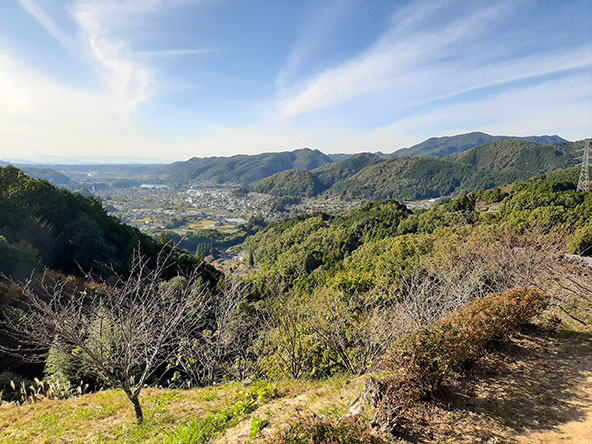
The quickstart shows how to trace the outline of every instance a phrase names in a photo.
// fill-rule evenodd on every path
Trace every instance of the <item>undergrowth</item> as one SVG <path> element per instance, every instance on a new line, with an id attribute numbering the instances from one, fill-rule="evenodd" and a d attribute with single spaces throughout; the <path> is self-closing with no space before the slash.
<path id="1" fill-rule="evenodd" d="M 312 417 L 300 418 L 292 424 L 277 437 L 269 441 L 268 444 L 315 444 L 319 443 L 330 444 L 381 444 L 385 442 L 376 436 L 372 435 L 366 423 L 358 418 L 351 418 L 339 420 L 325 419 L 313 416 Z"/>
<path id="2" fill-rule="evenodd" d="M 238 423 L 248 415 L 269 400 L 277 396 L 277 390 L 272 384 L 255 384 L 244 390 L 236 392 L 234 396 L 235 403 L 229 407 L 217 413 L 211 413 L 206 417 L 202 419 L 192 419 L 188 424 L 181 426 L 173 433 L 166 437 L 163 441 L 164 444 L 200 444 L 210 442 L 210 441 Z"/>
<path id="3" fill-rule="evenodd" d="M 408 335 L 395 343 L 382 364 L 385 370 L 382 377 L 371 381 L 364 396 L 377 411 L 373 422 L 392 431 L 398 428 L 401 419 L 412 409 L 415 402 L 424 399 L 430 399 L 436 396 L 445 380 L 454 376 L 479 358 L 490 344 L 504 340 L 514 331 L 531 320 L 534 316 L 542 312 L 549 300 L 549 296 L 535 289 L 516 289 L 493 294 L 474 301 L 458 311 L 450 314 L 437 323 L 422 328 Z"/>

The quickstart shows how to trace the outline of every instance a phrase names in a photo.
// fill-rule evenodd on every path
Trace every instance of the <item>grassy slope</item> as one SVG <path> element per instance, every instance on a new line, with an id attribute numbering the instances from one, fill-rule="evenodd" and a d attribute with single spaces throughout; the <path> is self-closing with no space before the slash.
<path id="1" fill-rule="evenodd" d="M 464 377 L 448 387 L 443 401 L 424 401 L 416 407 L 417 423 L 413 434 L 400 442 L 445 443 L 510 442 L 523 444 L 537 442 L 551 444 L 567 442 L 586 443 L 592 426 L 592 329 L 575 329 L 565 326 L 558 329 L 532 328 L 514 336 L 502 349 L 486 356 Z M 3 444 L 96 443 L 158 443 L 192 418 L 201 418 L 224 409 L 233 404 L 233 393 L 241 389 L 241 384 L 234 383 L 189 390 L 146 389 L 143 398 L 147 421 L 141 426 L 136 426 L 128 401 L 119 390 L 109 390 L 66 400 L 42 402 L 20 406 L 4 404 L 0 410 L 0 440 Z M 340 417 L 360 392 L 363 380 L 342 377 L 322 382 L 282 381 L 277 384 L 280 396 L 266 403 L 213 441 L 218 444 L 262 443 L 296 417 L 314 414 L 330 417 Z M 253 417 L 270 421 L 255 440 L 248 440 Z"/>
<path id="2" fill-rule="evenodd" d="M 193 418 L 199 419 L 223 410 L 234 403 L 233 394 L 243 387 L 238 382 L 211 387 L 188 390 L 167 390 L 151 388 L 145 390 L 142 397 L 146 420 L 142 426 L 136 426 L 130 403 L 121 390 L 108 390 L 65 400 L 46 401 L 20 406 L 5 404 L 0 409 L 0 443 L 5 444 L 29 443 L 42 444 L 67 442 L 72 444 L 101 443 L 159 443 L 180 426 L 187 423 Z M 361 391 L 361 380 L 342 377 L 320 382 L 295 381 L 289 380 L 277 382 L 277 387 L 280 396 L 267 402 L 237 425 L 217 440 L 221 442 L 246 442 L 254 416 L 269 420 L 269 426 L 263 429 L 262 435 L 267 435 L 290 420 L 298 413 L 307 414 L 313 413 L 331 415 L 340 415 Z"/>

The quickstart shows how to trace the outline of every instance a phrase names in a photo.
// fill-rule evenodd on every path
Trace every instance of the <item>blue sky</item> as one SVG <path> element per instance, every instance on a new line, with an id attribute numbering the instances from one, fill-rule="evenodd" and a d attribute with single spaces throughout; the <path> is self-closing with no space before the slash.
<path id="1" fill-rule="evenodd" d="M 393 151 L 434 136 L 473 131 L 512 135 L 557 134 L 574 141 L 592 135 L 592 3 L 588 0 L 434 1 L 354 0 L 0 0 L 0 158 L 72 158 L 107 161 L 140 160 L 178 160 L 190 157 L 289 150 L 306 146 L 329 152 Z"/>

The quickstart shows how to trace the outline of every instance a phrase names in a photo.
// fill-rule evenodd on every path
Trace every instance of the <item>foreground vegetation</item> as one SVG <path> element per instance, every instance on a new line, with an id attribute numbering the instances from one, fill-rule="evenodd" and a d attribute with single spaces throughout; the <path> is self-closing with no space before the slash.
<path id="1" fill-rule="evenodd" d="M 2 292 L 13 308 L 4 306 L 5 324 L 21 345 L 37 343 L 36 354 L 46 359 L 44 378 L 74 387 L 91 380 L 90 389 L 121 387 L 134 405 L 139 426 L 126 425 L 107 436 L 73 434 L 71 439 L 127 442 L 208 442 L 222 437 L 232 443 L 264 435 L 273 442 L 375 442 L 410 436 L 417 427 L 417 408 L 440 399 L 484 357 L 534 321 L 548 325 L 570 322 L 586 329 L 592 322 L 591 269 L 586 260 L 592 250 L 592 194 L 575 191 L 573 171 L 565 170 L 511 186 L 466 194 L 429 210 L 412 211 L 394 200 L 374 202 L 339 214 L 309 214 L 273 223 L 245 241 L 242 247 L 248 266 L 243 274 L 208 277 L 203 267 L 188 275 L 176 267 L 177 276 L 166 276 L 158 266 L 162 252 L 178 266 L 180 252 L 170 247 L 152 258 L 129 262 L 127 275 L 110 275 L 97 282 L 89 275 L 77 278 L 53 272 L 49 276 L 61 285 L 48 286 L 44 276 L 23 287 L 3 283 Z M 188 388 L 211 385 L 222 394 L 233 388 L 223 402 L 194 414 L 167 415 L 177 396 L 202 406 L 193 396 L 203 391 Z M 50 437 L 73 418 L 62 413 L 35 426 L 24 417 L 25 428 L 3 426 L 6 439 L 44 442 L 41 433 L 25 435 L 46 423 Z M 24 398 L 46 406 L 52 396 L 37 392 L 32 395 L 24 385 Z M 6 407 L 6 412 L 39 412 L 29 404 Z M 303 402 L 310 407 L 301 415 L 281 416 L 282 409 L 291 412 Z M 27 179 L 10 171 L 20 193 L 26 190 Z M 167 384 L 167 392 L 145 389 L 145 385 Z M 335 411 L 327 406 L 339 395 L 344 403 Z M 242 386 L 228 381 L 264 380 Z M 109 391 L 72 400 L 91 399 Z M 150 393 L 158 393 L 159 401 L 153 401 Z M 93 418 L 102 407 L 87 413 Z M 46 185 L 32 181 L 33 189 Z"/>
<path id="2" fill-rule="evenodd" d="M 99 442 L 104 443 L 205 443 L 215 439 L 242 422 L 245 428 L 246 439 L 253 430 L 253 438 L 261 438 L 260 433 L 289 421 L 297 414 L 319 414 L 334 417 L 343 413 L 359 393 L 361 382 L 344 376 L 325 381 L 307 381 L 279 380 L 270 385 L 266 383 L 255 384 L 247 387 L 239 383 L 231 383 L 197 389 L 179 390 L 149 388 L 143 393 L 142 402 L 146 408 L 146 419 L 141 426 L 136 425 L 124 393 L 118 390 L 108 390 L 63 400 L 42 400 L 21 406 L 5 404 L 0 410 L 0 437 L 3 443 L 51 443 L 58 439 L 69 440 L 73 443 Z"/>

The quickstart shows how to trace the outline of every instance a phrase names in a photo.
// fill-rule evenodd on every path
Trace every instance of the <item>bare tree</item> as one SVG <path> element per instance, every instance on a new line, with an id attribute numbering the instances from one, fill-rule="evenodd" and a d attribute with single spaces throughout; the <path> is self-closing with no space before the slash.
<path id="1" fill-rule="evenodd" d="M 66 282 L 50 279 L 47 274 L 38 279 L 32 279 L 22 284 L 22 299 L 20 305 L 7 313 L 2 324 L 5 331 L 19 342 L 20 348 L 11 350 L 29 361 L 44 361 L 51 348 L 68 356 L 67 365 L 82 368 L 99 379 L 123 390 L 133 405 L 138 424 L 144 420 L 139 398 L 142 388 L 160 372 L 173 355 L 180 340 L 192 337 L 203 322 L 209 296 L 197 271 L 188 277 L 164 281 L 162 276 L 168 265 L 170 257 L 161 252 L 154 266 L 149 267 L 147 259 L 137 250 L 134 254 L 129 277 L 116 277 L 112 286 L 103 281 L 88 284 L 83 291 L 70 289 Z"/>
<path id="2" fill-rule="evenodd" d="M 398 320 L 401 314 L 394 298 L 389 295 L 375 293 L 363 294 L 345 294 L 334 289 L 317 291 L 312 300 L 308 302 L 308 309 L 305 322 L 308 328 L 320 338 L 322 344 L 335 355 L 344 369 L 353 374 L 364 374 L 376 360 L 384 354 L 392 343 L 402 332 L 404 327 Z"/>
<path id="3" fill-rule="evenodd" d="M 446 314 L 457 310 L 472 300 L 489 294 L 514 288 L 535 286 L 545 291 L 549 292 L 554 284 L 550 279 L 549 269 L 556 269 L 562 255 L 563 233 L 548 233 L 532 230 L 523 233 L 519 236 L 501 233 L 479 234 L 454 242 L 444 243 L 445 249 L 435 249 L 432 253 L 421 257 L 418 266 L 412 274 L 403 275 L 399 278 L 400 304 L 412 324 L 416 327 L 429 324 L 436 321 Z"/>
<path id="4" fill-rule="evenodd" d="M 267 346 L 274 349 L 273 357 L 279 360 L 281 368 L 286 369 L 286 373 L 295 378 L 300 377 L 304 371 L 308 353 L 306 341 L 307 332 L 305 327 L 302 307 L 295 304 L 288 291 L 277 286 L 274 297 L 268 303 L 266 307 L 266 313 L 262 318 L 267 330 L 265 336 Z"/>
<path id="5" fill-rule="evenodd" d="M 580 324 L 588 326 L 592 324 L 592 257 L 586 257 L 575 255 L 565 255 L 559 260 L 546 266 L 547 273 L 544 285 L 550 288 L 554 295 L 555 306 L 570 318 Z"/>
<path id="6" fill-rule="evenodd" d="M 245 301 L 248 290 L 247 285 L 238 278 L 228 277 L 222 285 L 209 312 L 210 321 L 198 335 L 192 338 L 188 338 L 179 345 L 178 353 L 174 364 L 190 377 L 192 383 L 197 384 L 212 383 L 230 373 L 230 369 L 237 359 L 245 358 L 244 354 L 249 347 L 249 337 L 252 333 L 247 326 L 242 323 L 238 311 L 240 304 Z"/>

